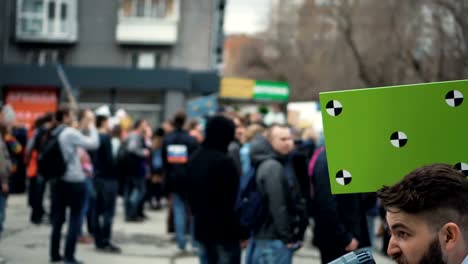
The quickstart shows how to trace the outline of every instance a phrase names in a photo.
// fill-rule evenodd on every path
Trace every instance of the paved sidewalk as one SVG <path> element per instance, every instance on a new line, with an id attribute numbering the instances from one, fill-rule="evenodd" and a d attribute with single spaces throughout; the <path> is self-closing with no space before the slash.
<path id="1" fill-rule="evenodd" d="M 78 245 L 76 257 L 88 264 L 126 264 L 130 263 L 141 264 L 167 263 L 194 264 L 199 262 L 195 255 L 181 255 L 178 250 L 170 235 L 166 234 L 166 222 L 167 210 L 157 212 L 148 210 L 147 213 L 150 219 L 143 223 L 123 223 L 122 208 L 121 203 L 119 203 L 114 229 L 114 239 L 118 245 L 122 247 L 123 252 L 120 256 L 96 252 L 93 245 Z M 36 264 L 49 263 L 48 256 L 48 249 L 50 230 L 50 225 L 35 226 L 29 223 L 29 209 L 24 195 L 14 195 L 9 197 L 7 212 L 6 229 L 0 241 L 0 256 L 6 259 L 8 264 L 25 264 L 32 263 Z M 309 264 L 320 263 L 318 251 L 308 244 L 295 255 L 294 264 Z M 375 253 L 376 262 L 385 264 L 393 262 Z"/>

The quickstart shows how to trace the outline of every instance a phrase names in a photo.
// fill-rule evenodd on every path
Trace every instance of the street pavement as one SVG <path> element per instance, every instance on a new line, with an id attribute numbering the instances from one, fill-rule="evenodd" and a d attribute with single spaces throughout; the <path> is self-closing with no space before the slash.
<path id="1" fill-rule="evenodd" d="M 167 210 L 155 211 L 146 210 L 150 219 L 142 223 L 124 223 L 123 218 L 123 212 L 120 198 L 114 226 L 114 240 L 123 250 L 122 254 L 116 255 L 97 252 L 92 245 L 78 244 L 76 258 L 88 264 L 152 264 L 159 263 L 164 264 L 168 263 L 175 264 L 196 264 L 198 260 L 195 254 L 181 254 L 176 246 L 172 235 L 167 234 L 166 227 Z M 11 195 L 8 200 L 7 217 L 5 224 L 5 230 L 0 240 L 0 257 L 4 258 L 8 264 L 27 264 L 32 263 L 36 264 L 49 263 L 48 252 L 50 229 L 49 225 L 36 226 L 29 223 L 29 209 L 27 205 L 26 195 Z M 295 254 L 293 263 L 300 264 L 309 264 L 320 263 L 318 251 L 310 245 L 311 233 L 307 233 L 305 246 Z M 374 257 L 377 263 L 387 264 L 393 262 L 374 251 Z M 63 235 L 67 229 L 64 225 Z"/>

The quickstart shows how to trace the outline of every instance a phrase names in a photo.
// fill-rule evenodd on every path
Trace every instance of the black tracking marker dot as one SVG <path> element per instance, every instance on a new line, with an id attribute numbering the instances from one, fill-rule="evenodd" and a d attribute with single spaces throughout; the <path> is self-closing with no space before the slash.
<path id="1" fill-rule="evenodd" d="M 407 144 L 408 140 L 406 134 L 400 131 L 397 131 L 392 134 L 390 139 L 391 143 L 394 147 L 400 148 L 405 146 Z"/>
<path id="2" fill-rule="evenodd" d="M 327 103 L 326 108 L 327 113 L 332 116 L 337 116 L 341 114 L 343 109 L 343 108 L 342 104 L 338 101 L 336 100 L 332 100 Z"/>
<path id="3" fill-rule="evenodd" d="M 337 172 L 336 176 L 336 180 L 338 183 L 339 184 L 344 186 L 350 184 L 352 180 L 352 176 L 350 172 L 345 170 L 341 170 Z"/>

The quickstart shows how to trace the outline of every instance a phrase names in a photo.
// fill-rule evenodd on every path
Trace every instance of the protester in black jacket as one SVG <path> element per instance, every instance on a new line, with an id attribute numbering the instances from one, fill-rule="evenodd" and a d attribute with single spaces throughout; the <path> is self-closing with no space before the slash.
<path id="1" fill-rule="evenodd" d="M 95 229 L 94 236 L 96 248 L 99 250 L 112 253 L 119 253 L 121 250 L 111 242 L 112 230 L 112 226 L 115 213 L 116 201 L 118 193 L 118 178 L 115 169 L 115 163 L 112 152 L 112 147 L 109 120 L 107 116 L 98 116 L 96 120 L 96 125 L 99 131 L 99 148 L 95 151 L 91 152 L 95 176 L 94 179 L 94 186 L 96 194 L 96 210 L 93 215 L 93 225 Z"/>
<path id="2" fill-rule="evenodd" d="M 228 146 L 234 137 L 234 123 L 225 117 L 217 116 L 208 121 L 205 133 L 206 137 L 201 148 L 192 155 L 189 161 L 187 183 L 190 187 L 187 191 L 187 197 L 195 220 L 195 238 L 202 246 L 201 263 L 240 263 L 240 229 L 239 222 L 234 212 L 240 177 L 237 171 L 234 161 L 228 155 Z"/>
<path id="3" fill-rule="evenodd" d="M 325 150 L 318 157 L 312 176 L 315 196 L 312 204 L 315 224 L 313 245 L 317 246 L 321 254 L 322 263 L 327 263 L 349 252 L 361 248 L 370 246 L 366 216 L 366 210 L 363 205 L 363 199 L 361 194 L 348 194 L 332 195 L 331 191 L 328 167 Z"/>
<path id="4" fill-rule="evenodd" d="M 173 124 L 175 129 L 165 137 L 162 150 L 163 165 L 165 177 L 164 180 L 164 187 L 166 192 L 172 194 L 172 206 L 177 245 L 181 251 L 185 251 L 186 247 L 186 227 L 187 213 L 188 209 L 184 200 L 185 187 L 183 181 L 187 175 L 187 167 L 189 156 L 194 152 L 198 145 L 195 139 L 189 135 L 187 131 L 184 130 L 184 126 L 186 121 L 186 114 L 183 112 L 179 112 L 174 116 Z"/>

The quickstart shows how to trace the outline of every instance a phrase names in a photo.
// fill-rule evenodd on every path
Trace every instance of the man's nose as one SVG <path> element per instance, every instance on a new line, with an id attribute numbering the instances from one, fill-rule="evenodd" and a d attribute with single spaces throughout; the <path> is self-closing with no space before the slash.
<path id="1" fill-rule="evenodd" d="M 393 236 L 390 239 L 387 250 L 387 254 L 390 256 L 394 256 L 399 254 L 401 253 L 401 249 L 399 248 L 398 244 L 395 240 Z"/>

